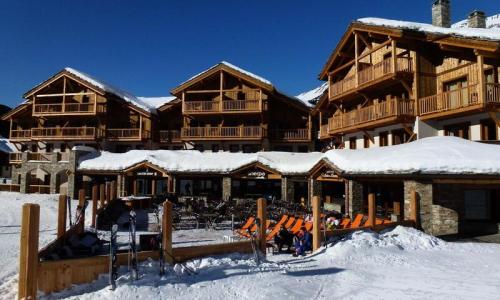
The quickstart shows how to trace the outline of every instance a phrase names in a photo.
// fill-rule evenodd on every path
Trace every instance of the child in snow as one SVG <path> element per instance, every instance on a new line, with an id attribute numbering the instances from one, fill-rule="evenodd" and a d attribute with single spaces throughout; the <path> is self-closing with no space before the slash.
<path id="1" fill-rule="evenodd" d="M 310 251 L 312 248 L 312 235 L 304 228 L 306 227 L 302 227 L 295 237 L 294 240 L 295 253 L 292 255 L 296 257 L 299 256 L 305 256 L 305 251 Z"/>

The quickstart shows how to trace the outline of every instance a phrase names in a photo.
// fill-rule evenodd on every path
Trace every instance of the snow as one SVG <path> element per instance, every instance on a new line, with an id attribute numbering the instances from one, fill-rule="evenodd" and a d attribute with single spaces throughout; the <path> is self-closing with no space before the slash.
<path id="1" fill-rule="evenodd" d="M 14 152 L 18 151 L 12 143 L 11 144 L 8 138 L 4 138 L 0 137 L 0 152 L 9 153 Z"/>
<path id="2" fill-rule="evenodd" d="M 409 143 L 394 146 L 353 150 L 344 149 L 340 150 L 331 150 L 325 153 L 325 159 L 347 174 L 409 174 L 413 173 L 432 174 L 500 174 L 500 146 L 475 142 L 456 137 L 429 137 Z"/>
<path id="3" fill-rule="evenodd" d="M 411 30 L 433 34 L 450 35 L 467 38 L 474 38 L 486 40 L 500 41 L 500 29 L 467 28 L 446 28 L 424 23 L 411 22 L 378 18 L 362 18 L 357 20 L 358 22 L 369 25 L 381 26 L 394 28 Z"/>
<path id="4" fill-rule="evenodd" d="M 500 28 L 500 14 L 497 14 L 486 18 L 486 28 L 491 29 L 496 28 Z M 451 25 L 452 28 L 464 28 L 468 27 L 468 20 L 466 19 Z"/>
<path id="5" fill-rule="evenodd" d="M 162 150 L 132 150 L 125 153 L 116 153 L 104 152 L 92 154 L 82 157 L 79 163 L 79 170 L 120 171 L 128 168 L 142 162 L 148 162 L 170 172 L 183 172 L 194 173 L 198 172 L 219 173 L 227 173 L 245 166 L 249 164 L 258 162 L 263 164 L 284 174 L 303 174 L 308 172 L 317 161 L 321 158 L 322 154 L 317 152 L 309 153 L 269 152 L 249 153 L 211 152 Z"/>
<path id="6" fill-rule="evenodd" d="M 113 86 L 103 81 L 85 73 L 69 67 L 66 67 L 65 70 L 75 76 L 99 88 L 106 92 L 113 94 L 131 104 L 139 108 L 152 113 L 156 113 L 156 108 L 152 107 L 141 100 L 137 97 L 128 92 L 121 89 Z"/>
<path id="7" fill-rule="evenodd" d="M 242 73 L 255 79 L 267 85 L 272 85 L 271 81 L 268 80 L 244 69 L 234 65 L 226 61 L 221 61 L 221 62 L 193 76 L 187 80 L 180 84 L 181 85 L 182 85 L 192 80 L 197 77 L 206 73 L 221 65 L 224 65 L 238 72 Z"/>
<path id="8" fill-rule="evenodd" d="M 174 96 L 163 96 L 161 97 L 138 97 L 139 101 L 140 100 L 149 107 L 155 110 L 168 103 L 178 98 Z"/>
<path id="9" fill-rule="evenodd" d="M 308 91 L 302 93 L 294 97 L 296 97 L 297 98 L 307 105 L 313 107 L 315 104 L 328 88 L 328 82 L 326 82 L 321 85 L 320 86 Z"/>

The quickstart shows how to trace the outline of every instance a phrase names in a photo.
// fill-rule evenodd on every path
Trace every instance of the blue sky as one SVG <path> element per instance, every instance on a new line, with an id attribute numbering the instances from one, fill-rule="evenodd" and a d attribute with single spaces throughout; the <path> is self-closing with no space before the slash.
<path id="1" fill-rule="evenodd" d="M 430 22 L 431 0 L 361 0 L 339 1 L 335 0 L 315 1 L 291 0 L 282 1 L 266 0 L 245 1 L 241 0 L 189 1 L 100 1 L 96 0 L 76 1 L 19 1 L 0 2 L 0 103 L 14 106 L 20 102 L 23 93 L 66 66 L 70 66 L 105 80 L 138 96 L 155 96 L 168 95 L 170 90 L 189 77 L 222 60 L 228 61 L 271 80 L 279 89 L 294 95 L 318 85 L 317 75 L 349 23 L 357 18 L 369 16 L 425 22 Z M 457 21 L 464 19 L 472 9 L 481 9 L 488 15 L 500 13 L 499 0 L 452 0 L 452 20 Z"/>

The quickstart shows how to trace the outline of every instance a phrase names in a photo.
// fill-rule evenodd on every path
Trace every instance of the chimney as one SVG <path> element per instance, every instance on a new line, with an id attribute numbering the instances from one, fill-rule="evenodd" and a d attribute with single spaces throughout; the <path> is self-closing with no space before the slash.
<path id="1" fill-rule="evenodd" d="M 450 1 L 448 0 L 435 0 L 432 6 L 432 24 L 435 26 L 444 27 L 448 28 L 451 27 L 450 6 Z"/>
<path id="2" fill-rule="evenodd" d="M 473 28 L 486 28 L 486 16 L 484 12 L 475 10 L 468 16 L 468 27 Z"/>

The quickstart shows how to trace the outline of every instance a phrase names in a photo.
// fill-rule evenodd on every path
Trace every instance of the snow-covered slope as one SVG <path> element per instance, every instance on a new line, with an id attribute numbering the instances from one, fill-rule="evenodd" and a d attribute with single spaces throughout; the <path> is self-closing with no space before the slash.
<path id="1" fill-rule="evenodd" d="M 500 14 L 497 14 L 486 18 L 486 28 L 493 29 L 500 29 Z M 464 28 L 468 27 L 468 20 L 466 19 L 453 24 L 452 23 L 452 28 Z"/>
<path id="2" fill-rule="evenodd" d="M 294 97 L 296 97 L 297 98 L 309 106 L 314 106 L 323 94 L 327 91 L 328 87 L 328 82 L 326 82 L 321 85 L 311 90 L 302 93 Z"/>

